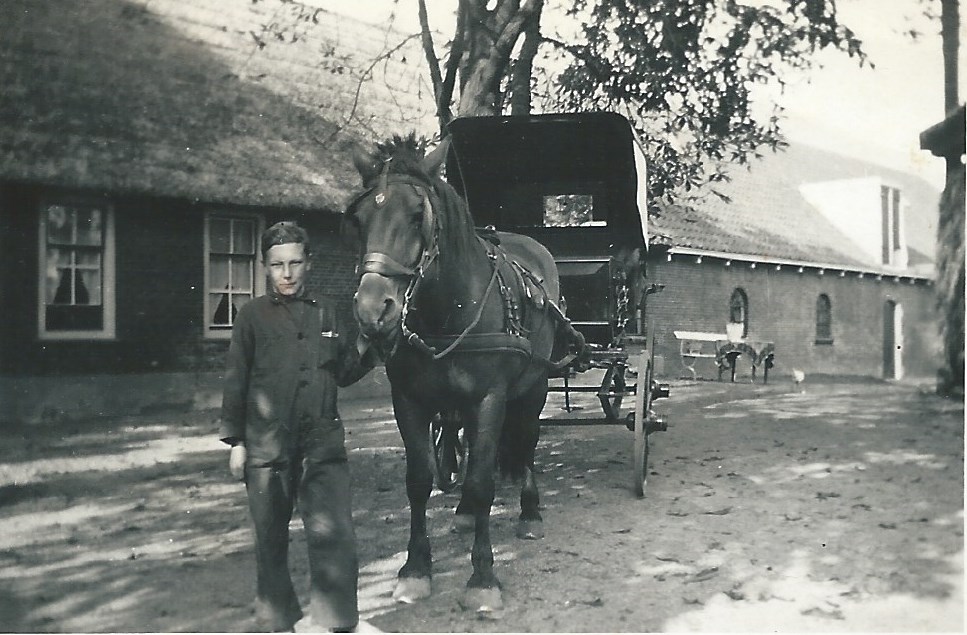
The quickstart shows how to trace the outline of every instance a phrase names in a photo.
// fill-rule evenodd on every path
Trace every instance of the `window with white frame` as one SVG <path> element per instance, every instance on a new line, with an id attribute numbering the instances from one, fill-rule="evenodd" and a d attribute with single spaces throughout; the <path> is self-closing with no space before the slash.
<path id="1" fill-rule="evenodd" d="M 214 337 L 228 337 L 241 307 L 264 290 L 258 259 L 258 238 L 263 223 L 258 216 L 218 212 L 208 214 L 206 218 L 205 237 L 206 258 L 205 262 L 206 292 L 204 305 L 206 333 Z"/>
<path id="2" fill-rule="evenodd" d="M 39 216 L 39 271 L 38 334 L 41 339 L 110 339 L 115 335 L 113 210 L 105 203 L 69 200 L 52 200 L 41 205 Z"/>

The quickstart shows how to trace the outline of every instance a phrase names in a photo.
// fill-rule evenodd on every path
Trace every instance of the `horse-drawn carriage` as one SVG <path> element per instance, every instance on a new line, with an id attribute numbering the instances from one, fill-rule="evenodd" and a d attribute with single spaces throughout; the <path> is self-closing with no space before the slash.
<path id="1" fill-rule="evenodd" d="M 661 285 L 647 284 L 645 258 L 648 247 L 647 214 L 645 195 L 645 162 L 631 126 L 625 118 L 613 113 L 587 113 L 579 114 L 461 118 L 450 123 L 451 146 L 447 163 L 447 179 L 466 199 L 476 225 L 532 236 L 552 252 L 559 272 L 563 308 L 572 325 L 581 332 L 590 348 L 590 367 L 603 370 L 596 384 L 573 380 L 584 376 L 576 363 L 561 369 L 549 391 L 563 393 L 568 415 L 541 419 L 543 425 L 584 425 L 623 424 L 635 433 L 634 488 L 642 497 L 647 479 L 648 434 L 668 429 L 666 419 L 652 411 L 652 400 L 669 396 L 668 385 L 654 381 L 654 346 L 647 346 L 646 296 L 661 290 Z M 461 481 L 466 449 L 458 420 L 445 413 L 434 418 L 430 436 L 436 482 L 441 491 L 452 491 Z M 595 394 L 601 406 L 600 416 L 585 415 L 572 405 L 573 394 Z M 634 408 L 625 407 L 630 398 Z"/>
<path id="2" fill-rule="evenodd" d="M 471 556 L 474 571 L 461 602 L 468 608 L 487 610 L 501 606 L 500 585 L 494 573 L 489 525 L 497 469 L 521 482 L 518 537 L 543 537 L 534 459 L 541 426 L 551 423 L 611 423 L 627 425 L 635 434 L 634 471 L 636 493 L 643 495 L 647 472 L 648 434 L 667 426 L 651 409 L 652 399 L 668 396 L 668 388 L 654 380 L 654 346 L 647 348 L 645 298 L 661 288 L 646 283 L 647 217 L 644 193 L 644 162 L 629 122 L 616 113 L 456 119 L 449 125 L 449 137 L 427 156 L 414 136 L 394 138 L 355 158 L 365 188 L 347 206 L 346 233 L 358 239 L 361 278 L 353 303 L 362 348 L 376 346 L 386 364 L 396 418 L 406 451 L 406 487 L 411 516 L 407 561 L 400 571 L 393 597 L 408 602 L 430 595 L 431 558 L 425 511 L 434 480 L 446 489 L 464 476 L 454 521 L 456 527 L 473 527 L 475 535 Z M 541 419 L 549 390 L 563 390 L 568 403 L 572 392 L 594 392 L 602 405 L 603 417 Z M 598 386 L 571 386 L 570 379 L 594 367 L 604 374 Z M 632 396 L 635 406 L 629 413 L 621 406 Z M 437 174 L 446 162 L 447 182 Z"/>

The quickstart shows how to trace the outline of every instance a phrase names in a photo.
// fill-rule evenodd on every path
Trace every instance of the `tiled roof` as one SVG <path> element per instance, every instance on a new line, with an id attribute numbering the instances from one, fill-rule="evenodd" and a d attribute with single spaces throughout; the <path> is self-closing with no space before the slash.
<path id="1" fill-rule="evenodd" d="M 0 179 L 187 198 L 214 202 L 308 208 L 337 208 L 359 183 L 349 155 L 355 142 L 414 130 L 433 133 L 432 99 L 422 73 L 420 41 L 324 11 L 312 11 L 294 23 L 301 5 L 274 0 L 44 0 L 2 0 L 0 10 Z M 359 86 L 359 74 L 370 71 L 373 79 Z M 297 24 L 278 37 L 280 25 Z M 382 53 L 392 53 L 378 65 L 372 63 Z"/>
<path id="2" fill-rule="evenodd" d="M 908 174 L 801 144 L 794 144 L 777 153 L 767 152 L 763 158 L 752 162 L 750 168 L 738 167 L 730 171 L 731 181 L 715 188 L 731 199 L 728 203 L 711 194 L 700 203 L 687 208 L 679 206 L 663 209 L 660 216 L 651 220 L 650 230 L 655 243 L 673 247 L 684 247 L 700 250 L 869 269 L 872 264 L 852 239 L 835 226 L 805 199 L 799 189 L 801 185 L 876 176 L 901 188 L 910 206 L 905 226 L 908 245 L 911 249 L 911 266 L 932 258 L 935 248 L 938 193 L 922 179 Z"/>

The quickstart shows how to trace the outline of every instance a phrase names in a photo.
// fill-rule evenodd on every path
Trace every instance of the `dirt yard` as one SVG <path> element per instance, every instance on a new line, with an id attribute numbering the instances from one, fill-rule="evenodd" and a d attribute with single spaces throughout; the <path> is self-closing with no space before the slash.
<path id="1" fill-rule="evenodd" d="M 355 484 L 355 517 L 363 566 L 360 593 L 364 619 L 377 628 L 396 632 L 963 631 L 963 578 L 963 404 L 943 400 L 911 386 L 880 384 L 807 384 L 804 394 L 790 386 L 678 382 L 659 408 L 671 417 L 670 431 L 653 435 L 651 471 L 646 499 L 638 501 L 631 491 L 633 435 L 622 427 L 546 427 L 538 453 L 546 536 L 541 542 L 513 538 L 518 492 L 507 483 L 499 488 L 492 531 L 506 605 L 501 613 L 483 618 L 461 611 L 456 600 L 469 575 L 469 536 L 449 533 L 449 518 L 457 497 L 435 493 L 429 513 L 435 563 L 433 599 L 416 605 L 395 605 L 389 596 L 396 571 L 404 560 L 408 524 L 402 450 L 385 403 L 344 403 Z M 254 590 L 252 538 L 242 486 L 227 476 L 227 452 L 214 440 L 217 412 L 157 414 L 129 419 L 6 429 L 0 432 L 0 632 L 238 632 L 255 628 L 250 605 Z M 304 540 L 298 521 L 293 523 L 293 567 L 300 591 L 305 592 Z M 550 403 L 546 414 L 559 412 L 559 403 Z"/>

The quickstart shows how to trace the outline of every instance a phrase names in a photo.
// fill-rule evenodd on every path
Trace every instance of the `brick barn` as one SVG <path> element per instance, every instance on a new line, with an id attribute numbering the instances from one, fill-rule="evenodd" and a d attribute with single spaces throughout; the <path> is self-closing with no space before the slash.
<path id="1" fill-rule="evenodd" d="M 934 379 L 939 365 L 939 344 L 935 297 L 933 255 L 935 250 L 938 192 L 919 177 L 796 143 L 782 153 L 767 153 L 747 169 L 734 169 L 731 182 L 719 187 L 730 199 L 730 203 L 712 195 L 694 209 L 669 208 L 651 222 L 652 243 L 648 270 L 649 280 L 666 286 L 647 300 L 647 321 L 655 324 L 659 353 L 664 358 L 668 375 L 688 375 L 682 363 L 680 342 L 673 331 L 725 333 L 731 321 L 750 342 L 773 342 L 777 351 L 774 373 L 788 376 L 795 368 L 813 375 L 856 375 L 889 379 Z M 718 377 L 713 359 L 697 359 L 696 370 L 706 377 Z M 751 375 L 751 366 L 739 359 L 737 376 Z"/>

